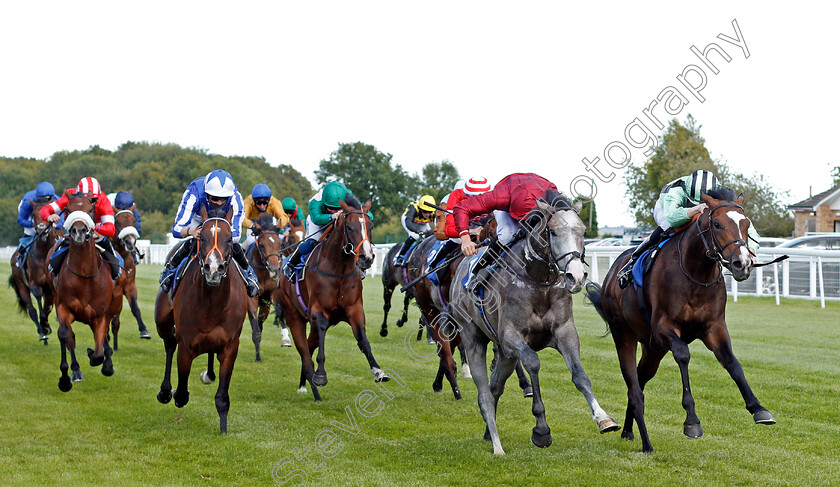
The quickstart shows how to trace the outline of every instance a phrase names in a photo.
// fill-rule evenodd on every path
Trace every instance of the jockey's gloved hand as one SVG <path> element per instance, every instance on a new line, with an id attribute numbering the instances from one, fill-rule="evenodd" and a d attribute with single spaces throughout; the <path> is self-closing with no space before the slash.
<path id="1" fill-rule="evenodd" d="M 48 221 L 55 223 L 59 221 L 60 217 L 58 214 L 52 214 L 48 217 Z"/>

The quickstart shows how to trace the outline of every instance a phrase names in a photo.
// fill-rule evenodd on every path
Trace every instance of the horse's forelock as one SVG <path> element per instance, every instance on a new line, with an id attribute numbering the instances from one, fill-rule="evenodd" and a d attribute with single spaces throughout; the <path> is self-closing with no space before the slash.
<path id="1" fill-rule="evenodd" d="M 720 185 L 707 191 L 706 194 L 710 197 L 719 200 L 727 202 L 734 202 L 737 198 L 736 194 L 734 190 L 730 188 L 725 186 Z"/>
<path id="2" fill-rule="evenodd" d="M 270 229 L 274 227 L 274 223 L 272 214 L 267 213 L 262 213 L 259 217 L 256 222 L 262 230 Z"/>
<path id="3" fill-rule="evenodd" d="M 362 208 L 361 202 L 356 197 L 351 195 L 351 196 L 346 197 L 345 203 L 355 209 L 361 210 Z"/>
<path id="4" fill-rule="evenodd" d="M 227 208 L 211 208 L 207 210 L 207 218 L 225 218 L 225 217 L 227 213 Z"/>

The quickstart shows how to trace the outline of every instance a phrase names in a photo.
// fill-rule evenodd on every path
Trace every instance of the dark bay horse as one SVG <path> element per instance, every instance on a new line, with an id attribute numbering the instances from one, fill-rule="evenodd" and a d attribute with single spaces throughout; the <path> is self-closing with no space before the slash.
<path id="1" fill-rule="evenodd" d="M 131 311 L 137 322 L 141 339 L 152 339 L 143 321 L 138 303 L 138 293 L 136 285 L 136 267 L 133 255 L 137 239 L 139 235 L 135 227 L 135 217 L 131 209 L 125 209 L 115 212 L 115 235 L 111 239 L 114 250 L 123 258 L 124 262 L 120 276 L 115 282 L 116 286 L 115 292 L 128 299 Z M 120 313 L 122 309 L 122 299 L 120 299 L 120 309 L 114 316 L 111 322 L 111 329 L 113 336 L 113 349 L 118 351 L 118 334 L 120 327 Z"/>
<path id="2" fill-rule="evenodd" d="M 316 401 L 322 400 L 318 388 L 327 385 L 327 377 L 324 366 L 325 358 L 325 336 L 328 328 L 344 320 L 351 326 L 360 350 L 366 357 L 376 382 L 389 380 L 388 376 L 379 366 L 372 353 L 365 329 L 365 317 L 362 295 L 362 282 L 359 268 L 368 269 L 373 261 L 373 250 L 370 238 L 373 225 L 368 213 L 371 205 L 370 201 L 362 205 L 352 197 L 347 203 L 341 202 L 341 215 L 327 228 L 321 242 L 311 253 L 304 271 L 304 280 L 293 283 L 281 275 L 278 292 L 274 294 L 287 320 L 302 361 L 301 375 L 298 392 L 306 392 L 305 383 L 310 383 Z M 312 358 L 315 348 L 318 348 L 317 362 L 319 366 L 314 370 Z M 310 331 L 307 339 L 306 322 L 310 322 Z"/>
<path id="3" fill-rule="evenodd" d="M 555 348 L 561 353 L 572 376 L 572 381 L 585 398 L 592 414 L 592 418 L 602 433 L 617 430 L 620 426 L 601 408 L 592 391 L 592 385 L 580 361 L 579 341 L 572 312 L 572 294 L 581 291 L 586 276 L 583 265 L 583 235 L 585 228 L 578 215 L 580 203 L 574 205 L 565 197 L 549 190 L 526 221 L 527 236 L 512 245 L 499 260 L 482 297 L 478 298 L 461 285 L 461 280 L 469 273 L 478 256 L 464 259 L 459 266 L 451 292 L 452 318 L 457 321 L 478 393 L 479 408 L 486 424 L 485 439 L 492 441 L 495 454 L 504 454 L 496 427 L 496 409 L 507 379 L 513 372 L 518 359 L 530 376 L 533 389 L 532 413 L 537 419 L 530 439 L 537 447 L 547 447 L 553 441 L 546 421 L 539 376 L 540 362 L 536 352 L 548 347 Z M 497 364 L 488 382 L 486 362 L 487 345 L 492 341 L 498 346 Z"/>
<path id="4" fill-rule="evenodd" d="M 248 315 L 252 330 L 252 338 L 256 351 L 256 362 L 262 362 L 260 347 L 263 325 L 269 313 L 271 305 L 271 296 L 276 289 L 282 263 L 282 251 L 286 241 L 280 234 L 282 228 L 276 227 L 272 215 L 265 213 L 254 223 L 252 230 L 255 237 L 255 242 L 247 251 L 246 255 L 259 282 L 259 291 L 255 297 L 249 298 Z"/>
<path id="5" fill-rule="evenodd" d="M 391 299 L 396 287 L 405 285 L 408 281 L 406 277 L 409 271 L 409 258 L 417 253 L 417 246 L 408 252 L 412 252 L 411 256 L 407 255 L 404 267 L 398 267 L 394 265 L 394 259 L 401 249 L 404 242 L 393 245 L 386 255 L 382 265 L 382 271 L 383 297 L 384 301 L 383 308 L 383 321 L 380 330 L 380 336 L 384 337 L 388 336 L 387 321 L 388 314 L 391 308 Z M 395 324 L 401 328 L 408 320 L 408 308 L 411 300 L 414 296 L 414 290 L 409 288 L 404 294 L 404 303 L 402 314 Z M 422 241 L 417 243 L 418 247 Z"/>
<path id="6" fill-rule="evenodd" d="M 208 384 L 215 380 L 212 357 L 217 356 L 220 364 L 219 383 L 215 401 L 220 420 L 220 431 L 223 435 L 227 430 L 227 415 L 230 405 L 228 390 L 239 345 L 239 340 L 247 310 L 248 302 L 244 279 L 235 263 L 231 261 L 232 245 L 231 210 L 223 217 L 209 217 L 202 207 L 202 225 L 197 240 L 197 250 L 190 258 L 172 301 L 164 291 L 159 290 L 155 301 L 155 319 L 159 335 L 163 340 L 166 353 L 165 373 L 157 399 L 166 405 L 173 397 L 176 407 L 184 407 L 189 401 L 188 381 L 193 360 L 201 354 L 208 353 L 208 370 L 201 374 L 201 381 Z M 178 385 L 173 395 L 170 380 L 173 356 L 177 348 Z"/>
<path id="7" fill-rule="evenodd" d="M 622 374 L 628 388 L 628 402 L 622 438 L 633 440 L 633 420 L 638 423 L 643 452 L 653 452 L 644 420 L 644 386 L 655 374 L 663 357 L 670 351 L 679 367 L 683 386 L 682 404 L 686 411 L 684 434 L 690 438 L 699 438 L 704 433 L 695 411 L 695 403 L 690 388 L 688 370 L 690 355 L 688 344 L 698 338 L 711 350 L 736 383 L 755 422 L 759 424 L 774 424 L 774 418 L 759 402 L 747 382 L 741 365 L 734 355 L 725 319 L 726 293 L 721 264 L 739 281 L 749 278 L 753 266 L 747 244 L 747 229 L 751 223 L 742 210 L 743 196 L 736 199 L 731 188 L 717 188 L 702 196 L 709 208 L 686 229 L 663 246 L 640 291 L 631 285 L 622 290 L 618 285 L 616 275 L 628 259 L 631 250 L 626 251 L 616 260 L 605 278 L 603 288 L 591 282 L 587 287 L 587 295 L 609 327 L 615 343 Z M 649 312 L 649 319 L 640 310 L 638 292 L 643 292 L 645 307 Z M 637 343 L 641 344 L 642 358 L 636 363 Z"/>
<path id="8" fill-rule="evenodd" d="M 95 348 L 87 350 L 91 367 L 102 364 L 101 373 L 110 377 L 114 372 L 111 356 L 113 352 L 109 344 L 107 336 L 109 323 L 121 305 L 122 296 L 115 293 L 110 266 L 102 257 L 96 247 L 94 236 L 94 206 L 90 196 L 76 193 L 69 196 L 69 201 L 65 209 L 67 215 L 64 226 L 70 241 L 66 256 L 55 280 L 56 298 L 56 313 L 59 324 L 58 334 L 61 345 L 61 375 L 58 386 L 64 392 L 71 390 L 73 381 L 83 380 L 75 354 L 75 334 L 70 325 L 75 321 L 80 321 L 89 325 L 93 331 Z M 71 356 L 72 379 L 67 373 L 68 367 L 66 353 L 69 348 Z"/>
<path id="9" fill-rule="evenodd" d="M 47 255 L 57 239 L 55 227 L 52 223 L 41 220 L 38 211 L 48 203 L 29 202 L 33 207 L 33 214 L 36 233 L 22 269 L 17 267 L 18 250 L 14 253 L 11 259 L 11 274 L 9 280 L 9 284 L 15 292 L 19 309 L 23 313 L 27 313 L 35 324 L 39 338 L 47 346 L 48 337 L 52 330 L 48 322 L 48 318 L 54 302 L 54 285 L 52 276 L 48 269 Z M 37 313 L 33 304 L 33 295 L 38 308 Z"/>

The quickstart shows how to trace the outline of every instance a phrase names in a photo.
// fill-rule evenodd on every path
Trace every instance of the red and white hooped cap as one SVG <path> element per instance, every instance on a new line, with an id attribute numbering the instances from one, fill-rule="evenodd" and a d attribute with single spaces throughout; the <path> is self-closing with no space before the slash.
<path id="1" fill-rule="evenodd" d="M 97 179 L 92 177 L 85 177 L 78 182 L 77 191 L 80 193 L 89 195 L 94 198 L 99 198 L 101 191 L 100 185 Z"/>
<path id="2" fill-rule="evenodd" d="M 483 177 L 471 177 L 466 183 L 464 187 L 464 193 L 469 196 L 473 196 L 484 193 L 490 190 L 491 187 L 487 179 Z"/>

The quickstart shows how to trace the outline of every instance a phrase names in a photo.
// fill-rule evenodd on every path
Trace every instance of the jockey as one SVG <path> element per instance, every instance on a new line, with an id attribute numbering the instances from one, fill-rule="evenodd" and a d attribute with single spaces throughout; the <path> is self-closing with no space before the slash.
<path id="1" fill-rule="evenodd" d="M 25 261 L 27 253 L 34 239 L 36 233 L 33 212 L 33 203 L 47 203 L 58 200 L 59 196 L 55 194 L 54 188 L 51 183 L 45 181 L 39 183 L 35 189 L 26 193 L 21 200 L 18 206 L 18 223 L 24 230 L 24 236 L 19 239 L 20 245 L 18 249 L 17 259 L 16 263 L 17 267 L 22 267 Z M 63 226 L 63 215 L 59 222 L 59 226 Z"/>
<path id="2" fill-rule="evenodd" d="M 454 208 L 457 204 L 463 200 L 486 192 L 490 190 L 491 186 L 486 178 L 477 176 L 467 181 L 460 180 L 455 186 L 452 192 L 441 200 L 441 205 L 446 204 L 446 208 Z M 455 221 L 453 214 L 448 212 L 445 218 L 445 232 L 448 239 L 429 264 L 429 269 L 434 268 L 449 254 L 459 247 L 461 242 L 458 231 L 456 230 Z M 480 232 L 481 228 L 475 227 L 469 231 L 471 235 Z M 478 215 L 471 220 L 476 221 L 485 215 Z"/>
<path id="3" fill-rule="evenodd" d="M 287 197 L 282 200 L 282 206 L 284 211 L 289 218 L 290 219 L 297 219 L 302 221 L 306 221 L 306 216 L 293 198 Z"/>
<path id="4" fill-rule="evenodd" d="M 260 183 L 254 186 L 251 194 L 243 202 L 245 217 L 241 225 L 246 229 L 246 239 L 243 245 L 246 249 L 255 242 L 255 237 L 250 229 L 263 213 L 267 213 L 273 216 L 276 220 L 277 228 L 284 228 L 289 224 L 289 219 L 282 207 L 281 202 L 272 196 L 270 188 L 265 184 Z"/>
<path id="5" fill-rule="evenodd" d="M 644 252 L 658 244 L 663 234 L 670 229 L 679 227 L 688 223 L 697 215 L 707 209 L 707 205 L 703 201 L 701 195 L 719 186 L 718 180 L 714 174 L 706 170 L 698 170 L 689 175 L 672 181 L 664 186 L 654 207 L 653 214 L 654 219 L 658 226 L 633 252 L 630 259 L 618 273 L 618 281 L 620 288 L 625 288 L 631 281 L 633 265 Z M 748 228 L 748 237 L 755 242 L 751 250 L 751 255 L 759 248 L 759 236 L 752 224 Z"/>
<path id="6" fill-rule="evenodd" d="M 493 212 L 497 225 L 497 238 L 493 240 L 473 269 L 474 278 L 470 280 L 470 290 L 475 293 L 485 284 L 491 273 L 487 269 L 506 248 L 525 236 L 524 230 L 520 229 L 520 223 L 537 205 L 536 200 L 544 198 L 547 190 L 558 190 L 551 181 L 533 173 L 514 173 L 503 178 L 491 191 L 463 200 L 454 207 L 453 214 L 456 229 L 461 240 L 461 251 L 466 257 L 477 254 L 476 245 L 470 238 L 469 220 L 478 215 Z"/>
<path id="7" fill-rule="evenodd" d="M 204 208 L 208 217 L 224 217 L 231 208 L 233 212 L 231 228 L 234 242 L 232 246 L 232 257 L 244 272 L 247 292 L 250 297 L 255 296 L 259 288 L 257 280 L 241 246 L 238 242 L 243 214 L 243 205 L 241 196 L 230 174 L 223 170 L 217 169 L 192 181 L 183 194 L 172 230 L 173 236 L 187 239 L 172 256 L 165 266 L 160 277 L 161 288 L 165 293 L 170 291 L 175 272 L 181 262 L 193 252 L 195 245 L 195 238 L 199 233 L 202 222 L 201 209 Z"/>
<path id="8" fill-rule="evenodd" d="M 418 202 L 411 202 L 404 212 L 401 218 L 402 225 L 408 234 L 408 238 L 404 242 L 395 258 L 394 264 L 397 266 L 403 266 L 405 257 L 408 250 L 415 242 L 433 234 L 430 225 L 436 204 L 434 197 L 430 195 L 425 195 L 420 198 Z"/>
<path id="9" fill-rule="evenodd" d="M 117 279 L 121 271 L 122 259 L 116 255 L 109 238 L 114 236 L 115 230 L 113 209 L 107 197 L 101 190 L 98 180 L 92 177 L 84 177 L 79 182 L 77 188 L 67 190 L 62 197 L 41 209 L 39 215 L 42 219 L 55 223 L 61 220 L 59 214 L 63 211 L 69 202 L 69 196 L 77 193 L 87 195 L 94 203 L 94 216 L 93 221 L 94 225 L 96 245 L 99 249 L 104 260 L 111 265 L 111 279 Z M 50 260 L 48 268 L 53 275 L 57 275 L 67 254 L 66 249 L 71 242 L 67 239 L 62 237 Z"/>
<path id="10" fill-rule="evenodd" d="M 130 211 L 133 215 L 135 219 L 134 228 L 136 229 L 138 239 L 141 234 L 142 236 L 141 225 L 141 217 L 138 211 L 132 194 L 126 191 L 122 191 L 115 193 L 108 193 L 108 199 L 116 213 L 123 211 Z M 140 254 L 136 247 L 132 253 L 135 264 L 138 264 L 140 259 L 141 259 L 145 256 Z"/>
<path id="11" fill-rule="evenodd" d="M 340 216 L 342 211 L 340 202 L 344 201 L 353 196 L 351 191 L 346 188 L 341 182 L 334 181 L 327 184 L 309 200 L 308 208 L 310 213 L 306 221 L 306 227 L 310 233 L 306 239 L 300 243 L 294 253 L 287 260 L 284 266 L 284 273 L 291 282 L 294 272 L 294 268 L 310 254 L 324 233 L 327 225 Z M 372 216 L 369 211 L 367 215 Z"/>

